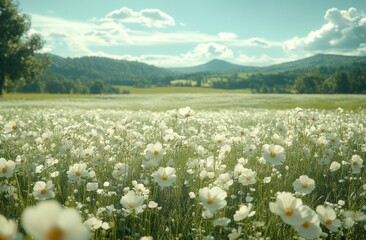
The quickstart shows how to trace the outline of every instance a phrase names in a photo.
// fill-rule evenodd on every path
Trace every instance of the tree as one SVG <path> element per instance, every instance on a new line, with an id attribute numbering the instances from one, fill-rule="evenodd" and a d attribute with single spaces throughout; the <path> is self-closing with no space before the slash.
<path id="1" fill-rule="evenodd" d="M 28 32 L 31 26 L 29 17 L 26 15 L 18 12 L 17 5 L 11 0 L 0 0 L 0 95 L 2 95 L 3 89 L 6 83 L 21 85 L 29 82 L 47 66 L 48 62 L 46 58 L 36 54 L 43 46 L 43 43 L 39 34 L 35 34 L 29 35 Z"/>
<path id="2" fill-rule="evenodd" d="M 309 72 L 296 78 L 294 87 L 298 93 L 303 93 L 312 94 L 319 93 L 319 89 L 324 80 L 324 79 L 320 74 L 319 72 Z"/>

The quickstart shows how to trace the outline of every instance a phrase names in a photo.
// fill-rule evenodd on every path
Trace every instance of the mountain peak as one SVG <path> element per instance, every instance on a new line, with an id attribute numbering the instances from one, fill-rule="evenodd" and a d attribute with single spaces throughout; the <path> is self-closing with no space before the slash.
<path id="1" fill-rule="evenodd" d="M 173 70 L 183 73 L 196 73 L 200 72 L 213 73 L 223 73 L 239 71 L 246 71 L 257 68 L 255 67 L 249 67 L 235 64 L 219 59 L 213 59 L 203 64 L 191 67 L 173 68 L 170 69 Z"/>

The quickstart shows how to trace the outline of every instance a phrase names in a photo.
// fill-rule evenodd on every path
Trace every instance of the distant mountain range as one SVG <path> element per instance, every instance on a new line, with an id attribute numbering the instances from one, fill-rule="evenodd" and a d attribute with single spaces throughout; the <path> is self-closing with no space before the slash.
<path id="1" fill-rule="evenodd" d="M 184 73 L 196 73 L 200 72 L 215 73 L 244 72 L 282 72 L 294 70 L 298 70 L 302 71 L 324 67 L 336 68 L 345 67 L 353 65 L 356 63 L 366 63 L 366 56 L 362 57 L 352 56 L 335 55 L 329 54 L 318 54 L 311 57 L 306 58 L 294 61 L 287 62 L 263 67 L 245 66 L 230 63 L 226 61 L 217 59 L 213 60 L 201 65 L 189 67 L 175 68 L 170 68 L 170 70 L 179 72 Z"/>
<path id="2" fill-rule="evenodd" d="M 48 55 L 51 63 L 49 67 L 46 71 L 47 74 L 56 75 L 64 78 L 85 81 L 92 81 L 99 80 L 112 85 L 133 85 L 137 82 L 142 82 L 149 81 L 152 79 L 162 79 L 168 77 L 170 77 L 175 74 L 171 70 L 150 65 L 134 61 L 119 60 L 102 57 L 91 57 L 69 58 L 65 58 L 52 54 Z"/>
<path id="3" fill-rule="evenodd" d="M 203 64 L 199 65 L 190 67 L 182 67 L 170 68 L 170 70 L 182 73 L 196 73 L 200 72 L 215 73 L 221 73 L 236 72 L 243 71 L 241 72 L 257 71 L 258 67 L 248 66 L 239 65 L 228 62 L 223 60 L 215 59 Z"/>
<path id="4" fill-rule="evenodd" d="M 109 58 L 97 57 L 64 58 L 56 55 L 48 54 L 51 63 L 45 74 L 49 77 L 54 77 L 73 80 L 80 80 L 84 82 L 99 80 L 107 84 L 114 85 L 144 85 L 169 84 L 171 80 L 182 77 L 182 74 L 194 74 L 199 73 L 216 74 L 242 72 L 259 73 L 276 73 L 296 70 L 301 72 L 324 67 L 335 69 L 344 68 L 357 64 L 366 64 L 366 56 L 362 57 L 350 56 L 319 54 L 311 57 L 289 62 L 264 67 L 244 66 L 230 63 L 226 61 L 216 59 L 200 65 L 196 66 L 180 68 L 166 68 L 158 67 L 134 61 L 118 60 Z"/>

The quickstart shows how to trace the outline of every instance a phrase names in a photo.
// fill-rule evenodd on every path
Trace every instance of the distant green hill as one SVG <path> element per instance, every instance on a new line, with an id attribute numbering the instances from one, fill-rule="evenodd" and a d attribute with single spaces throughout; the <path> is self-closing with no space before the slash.
<path id="1" fill-rule="evenodd" d="M 245 72 L 255 72 L 259 73 L 274 72 L 283 72 L 296 70 L 300 71 L 304 71 L 317 69 L 321 67 L 326 67 L 330 68 L 337 69 L 350 66 L 355 64 L 359 64 L 366 63 L 366 57 L 348 56 L 337 55 L 327 54 L 318 54 L 311 57 L 306 58 L 294 61 L 287 62 L 263 67 L 245 66 L 235 64 L 222 60 L 212 60 L 204 64 L 199 65 L 190 67 L 174 68 L 169 69 L 175 71 L 182 73 L 197 73 L 201 72 L 210 73 L 222 73 Z"/>
<path id="2" fill-rule="evenodd" d="M 361 57 L 355 56 L 348 56 L 328 54 L 318 54 L 311 57 L 306 58 L 294 61 L 277 64 L 266 67 L 261 68 L 261 72 L 280 72 L 298 70 L 302 71 L 309 70 L 320 69 L 318 68 L 324 67 L 336 69 L 344 68 L 358 64 L 366 64 L 366 56 Z"/>
<path id="3" fill-rule="evenodd" d="M 321 54 L 299 60 L 263 67 L 243 66 L 220 60 L 214 60 L 197 66 L 182 68 L 162 68 L 134 61 L 118 60 L 101 57 L 64 58 L 59 56 L 49 54 L 50 65 L 43 74 L 37 77 L 34 81 L 22 86 L 11 85 L 7 86 L 6 92 L 32 92 L 55 93 L 118 93 L 119 88 L 114 85 L 142 87 L 172 86 L 171 81 L 179 79 L 184 86 L 191 86 L 193 81 L 195 87 L 207 87 L 223 89 L 251 89 L 252 92 L 267 93 L 366 93 L 366 56 L 362 57 Z M 190 84 L 184 85 L 185 81 Z"/>
<path id="4" fill-rule="evenodd" d="M 239 72 L 257 71 L 258 67 L 244 66 L 230 63 L 226 61 L 217 59 L 215 59 L 203 64 L 200 65 L 189 67 L 171 68 L 169 69 L 180 73 L 197 73 L 201 72 L 212 73 L 220 73 Z"/>
<path id="5" fill-rule="evenodd" d="M 139 83 L 148 84 L 153 82 L 155 83 L 163 80 L 168 77 L 170 78 L 176 74 L 167 69 L 154 66 L 134 61 L 118 60 L 102 57 L 91 57 L 69 58 L 63 58 L 59 56 L 50 54 L 49 58 L 51 62 L 50 66 L 46 72 L 48 74 L 62 76 L 63 78 L 84 81 L 94 81 L 98 80 L 111 85 L 135 85 Z"/>

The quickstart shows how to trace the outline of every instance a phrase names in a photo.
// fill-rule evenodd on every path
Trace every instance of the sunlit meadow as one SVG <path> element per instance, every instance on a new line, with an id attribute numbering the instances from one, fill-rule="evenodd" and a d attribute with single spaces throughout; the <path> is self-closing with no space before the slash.
<path id="1" fill-rule="evenodd" d="M 292 108 L 283 110 L 244 108 L 208 110 L 190 105 L 168 110 L 160 110 L 158 102 L 155 111 L 143 110 L 123 110 L 119 108 L 108 108 L 85 101 L 81 107 L 71 100 L 66 103 L 27 106 L 26 102 L 8 102 L 0 108 L 0 240 L 30 238 L 46 240 L 77 239 L 319 239 L 363 239 L 366 234 L 366 180 L 364 162 L 366 158 L 366 111 L 362 109 L 348 110 L 340 108 L 336 110 L 320 110 L 304 108 Z"/>

